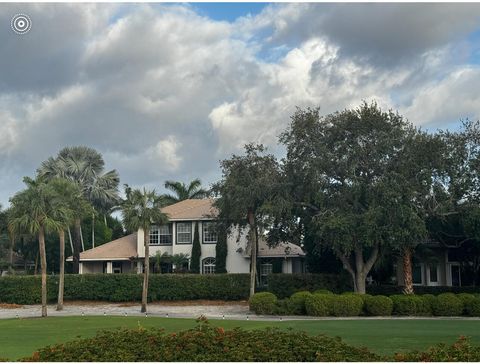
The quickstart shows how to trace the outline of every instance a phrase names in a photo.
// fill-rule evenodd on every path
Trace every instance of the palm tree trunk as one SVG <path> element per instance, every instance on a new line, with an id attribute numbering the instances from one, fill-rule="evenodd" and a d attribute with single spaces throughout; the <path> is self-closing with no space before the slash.
<path id="1" fill-rule="evenodd" d="M 45 238 L 45 234 L 44 227 L 40 225 L 39 234 L 39 249 L 41 265 L 41 293 L 42 313 L 42 317 L 47 317 L 47 266 L 46 261 Z"/>
<path id="2" fill-rule="evenodd" d="M 92 215 L 92 248 L 95 248 L 95 216 L 93 212 Z"/>
<path id="3" fill-rule="evenodd" d="M 84 242 L 82 228 L 80 224 L 80 237 L 82 252 L 85 251 L 85 247 Z"/>
<path id="4" fill-rule="evenodd" d="M 15 237 L 13 233 L 10 235 L 10 239 L 9 256 L 9 270 L 12 271 L 13 269 L 13 257 L 15 241 Z"/>
<path id="5" fill-rule="evenodd" d="M 147 310 L 147 300 L 148 294 L 149 272 L 149 231 L 148 229 L 144 229 L 144 244 L 145 248 L 144 269 L 144 277 L 142 295 L 142 299 L 141 312 L 146 314 Z"/>
<path id="6" fill-rule="evenodd" d="M 72 237 L 70 228 L 69 226 L 67 230 L 68 232 L 69 240 L 71 248 L 71 251 L 73 255 L 74 250 L 72 241 Z"/>
<path id="7" fill-rule="evenodd" d="M 64 285 L 64 277 L 65 249 L 65 233 L 63 229 L 61 229 L 59 234 L 60 244 L 60 268 L 59 285 L 58 292 L 57 311 L 59 311 L 63 310 Z"/>
<path id="8" fill-rule="evenodd" d="M 257 253 L 257 243 L 258 235 L 256 229 L 253 212 L 249 211 L 248 214 L 248 220 L 250 227 L 251 249 L 251 256 L 250 279 L 250 297 L 254 296 L 255 290 L 256 275 Z"/>
<path id="9" fill-rule="evenodd" d="M 409 247 L 407 247 L 403 249 L 402 260 L 404 279 L 404 288 L 403 292 L 406 294 L 413 294 L 414 292 L 413 285 L 412 262 L 412 249 Z"/>
<path id="10" fill-rule="evenodd" d="M 80 218 L 76 218 L 74 222 L 74 226 L 73 253 L 73 273 L 78 275 L 79 271 L 80 254 L 81 248 L 81 222 Z"/>

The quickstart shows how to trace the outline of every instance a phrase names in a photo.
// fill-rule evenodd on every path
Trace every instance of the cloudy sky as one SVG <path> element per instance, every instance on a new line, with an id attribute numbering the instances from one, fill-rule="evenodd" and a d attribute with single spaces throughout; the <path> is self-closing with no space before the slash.
<path id="1" fill-rule="evenodd" d="M 363 100 L 375 100 L 383 107 L 396 109 L 414 123 L 430 130 L 456 127 L 460 119 L 480 117 L 480 4 L 206 4 L 2 4 L 0 9 L 0 203 L 6 206 L 11 195 L 22 188 L 21 177 L 32 174 L 41 162 L 67 145 L 88 145 L 103 153 L 108 169 L 118 169 L 123 184 L 154 187 L 161 191 L 165 179 L 189 180 L 199 176 L 207 185 L 219 177 L 218 161 L 241 149 L 243 144 L 250 141 L 266 143 L 276 153 L 282 154 L 275 145 L 278 134 L 285 128 L 295 107 L 320 106 L 323 113 L 356 106 Z M 10 28 L 10 19 L 17 13 L 28 13 L 33 24 L 29 34 L 17 35 Z"/>

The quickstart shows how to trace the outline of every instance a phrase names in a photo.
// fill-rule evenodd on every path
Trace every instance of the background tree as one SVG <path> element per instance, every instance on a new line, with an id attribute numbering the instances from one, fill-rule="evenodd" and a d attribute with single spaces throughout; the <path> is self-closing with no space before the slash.
<path id="1" fill-rule="evenodd" d="M 208 193 L 206 190 L 201 187 L 201 183 L 200 179 L 195 179 L 187 185 L 184 183 L 170 180 L 165 182 L 165 188 L 173 192 L 173 194 L 164 194 L 163 196 L 165 204 L 170 205 L 184 200 L 191 199 L 199 199 L 207 197 Z"/>
<path id="2" fill-rule="evenodd" d="M 76 147 L 67 147 L 61 150 L 56 158 L 51 157 L 47 160 L 43 162 L 37 172 L 38 176 L 47 180 L 58 177 L 68 179 L 78 184 L 82 191 L 84 198 L 92 204 L 96 210 L 105 211 L 118 204 L 120 200 L 118 194 L 119 176 L 115 170 L 104 172 L 104 161 L 100 153 L 91 148 L 80 146 Z M 79 268 L 79 261 L 83 243 L 83 236 L 81 226 L 82 217 L 78 216 L 74 219 L 73 254 L 73 272 L 78 274 Z"/>
<path id="3" fill-rule="evenodd" d="M 339 112 L 321 117 L 318 109 L 297 110 L 288 129 L 281 135 L 280 140 L 287 148 L 284 171 L 290 190 L 288 194 L 292 208 L 291 213 L 284 215 L 275 235 L 289 234 L 293 241 L 307 235 L 314 235 L 317 246 L 332 250 L 352 277 L 356 293 L 365 293 L 365 279 L 380 255 L 381 248 L 418 238 L 421 229 L 422 219 L 417 213 L 412 195 L 405 196 L 400 193 L 410 182 L 410 169 L 405 169 L 401 162 L 409 138 L 414 138 L 418 131 L 400 116 L 392 111 L 384 112 L 375 104 L 364 103 L 358 109 Z M 401 208 L 397 217 L 391 216 L 392 210 Z M 410 229 L 412 221 L 416 225 Z"/>
<path id="4" fill-rule="evenodd" d="M 152 224 L 156 224 L 160 225 L 168 222 L 167 216 L 161 212 L 161 198 L 156 194 L 154 190 L 149 191 L 144 188 L 143 191 L 136 189 L 130 189 L 127 185 L 126 192 L 126 198 L 121 207 L 122 218 L 124 224 L 128 230 L 133 231 L 143 230 L 144 236 L 145 257 L 144 260 L 144 277 L 142 295 L 142 301 L 141 312 L 147 312 L 148 282 L 149 284 L 149 252 L 150 228 Z"/>
<path id="5" fill-rule="evenodd" d="M 276 211 L 280 210 L 283 199 L 282 189 L 280 188 L 281 172 L 277 161 L 272 154 L 267 154 L 264 146 L 260 145 L 248 144 L 245 148 L 245 155 L 240 156 L 234 155 L 229 159 L 221 161 L 222 179 L 214 185 L 212 190 L 218 197 L 214 204 L 219 210 L 219 221 L 226 229 L 227 234 L 231 233 L 233 228 L 242 231 L 245 227 L 249 227 L 249 247 L 251 258 L 251 268 L 250 297 L 255 293 L 257 255 L 259 235 L 264 233 L 272 224 L 272 205 Z"/>
<path id="6" fill-rule="evenodd" d="M 200 273 L 201 248 L 199 234 L 199 229 L 198 222 L 195 222 L 194 237 L 192 247 L 192 253 L 190 267 L 190 271 L 193 273 Z"/>
<path id="7" fill-rule="evenodd" d="M 217 243 L 215 247 L 216 251 L 216 258 L 215 273 L 227 273 L 226 265 L 226 261 L 228 252 L 227 239 L 227 233 L 224 228 L 218 226 L 217 230 L 218 238 Z"/>
<path id="8" fill-rule="evenodd" d="M 11 207 L 11 212 L 9 224 L 10 228 L 16 232 L 26 232 L 38 235 L 41 269 L 41 276 L 42 287 L 41 291 L 42 313 L 42 317 L 47 317 L 47 272 L 45 246 L 45 233 L 50 230 L 57 232 L 65 228 L 70 218 L 70 212 L 51 185 L 39 180 L 33 180 L 27 177 L 23 179 L 27 187 L 26 189 L 16 194 L 10 199 Z"/>

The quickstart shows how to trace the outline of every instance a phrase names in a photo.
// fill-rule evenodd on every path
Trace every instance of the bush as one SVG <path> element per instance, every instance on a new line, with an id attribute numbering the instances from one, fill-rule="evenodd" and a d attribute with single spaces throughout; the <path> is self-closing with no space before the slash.
<path id="1" fill-rule="evenodd" d="M 417 301 L 414 295 L 394 295 L 390 297 L 393 302 L 393 313 L 397 315 L 406 316 L 412 316 L 416 315 L 417 309 Z"/>
<path id="2" fill-rule="evenodd" d="M 463 293 L 461 293 L 456 296 L 462 301 L 463 307 L 463 314 L 471 316 L 472 308 L 473 303 L 475 302 L 476 298 L 473 294 Z"/>
<path id="3" fill-rule="evenodd" d="M 149 300 L 190 300 L 203 299 L 234 300 L 247 299 L 249 294 L 249 274 L 223 274 L 207 275 L 185 274 L 151 274 L 149 281 Z M 65 275 L 65 300 L 93 300 L 117 302 L 132 301 L 139 301 L 141 297 L 143 275 L 133 274 L 94 274 L 76 275 Z M 31 304 L 41 303 L 41 276 L 8 276 L 0 278 L 0 301 L 4 303 Z M 58 276 L 48 276 L 47 280 L 48 298 L 49 302 L 53 302 L 57 299 L 58 285 Z"/>
<path id="4" fill-rule="evenodd" d="M 413 300 L 415 301 L 416 307 L 416 313 L 414 313 L 418 316 L 432 316 L 432 307 L 434 300 L 435 302 L 436 297 L 432 295 L 423 295 L 419 296 L 414 296 Z"/>
<path id="5" fill-rule="evenodd" d="M 275 313 L 276 306 L 277 302 L 277 297 L 273 294 L 269 292 L 261 292 L 255 294 L 250 298 L 249 303 L 250 310 L 258 314 L 268 314 L 270 315 Z"/>
<path id="6" fill-rule="evenodd" d="M 368 315 L 375 316 L 390 316 L 392 312 L 393 308 L 393 301 L 388 297 L 379 295 L 377 296 L 370 296 L 365 298 L 365 310 Z"/>
<path id="7" fill-rule="evenodd" d="M 346 294 L 344 295 L 334 295 L 332 302 L 332 312 L 333 316 L 339 317 L 352 316 L 358 316 L 362 313 L 363 305 L 363 300 L 360 295 L 352 294 Z"/>
<path id="8" fill-rule="evenodd" d="M 295 305 L 293 305 L 290 299 L 291 298 L 285 298 L 287 299 L 278 300 L 275 306 L 273 314 L 278 315 L 296 315 L 296 309 Z"/>
<path id="9" fill-rule="evenodd" d="M 462 287 L 454 286 L 456 287 L 448 286 L 415 286 L 414 289 L 416 295 L 420 295 L 429 294 L 438 295 L 442 293 L 469 293 L 476 294 L 480 293 L 480 286 L 460 286 Z M 404 287 L 397 285 L 371 285 L 367 287 L 367 293 L 374 295 L 384 295 L 388 296 L 393 295 L 402 294 Z"/>
<path id="10" fill-rule="evenodd" d="M 463 309 L 463 303 L 455 294 L 451 293 L 443 293 L 436 297 L 436 298 L 433 302 L 433 307 L 432 307 L 434 315 L 439 316 L 458 316 L 462 315 Z"/>
<path id="11" fill-rule="evenodd" d="M 423 352 L 415 351 L 408 353 L 399 353 L 395 354 L 394 359 L 395 361 L 416 362 L 476 362 L 480 361 L 480 347 L 471 345 L 470 341 L 464 337 L 460 337 L 453 345 L 440 344 L 436 345 Z"/>
<path id="12" fill-rule="evenodd" d="M 277 273 L 269 275 L 268 283 L 268 291 L 273 293 L 280 298 L 286 298 L 299 291 L 314 291 L 323 289 L 338 293 L 352 289 L 350 279 L 348 276 L 341 274 L 289 274 Z"/>
<path id="13" fill-rule="evenodd" d="M 480 317 L 480 297 L 476 297 L 474 301 L 472 303 L 469 308 L 469 312 L 468 310 L 467 313 L 469 316 Z"/>
<path id="14" fill-rule="evenodd" d="M 332 291 L 324 289 L 319 289 L 317 290 L 316 290 L 312 293 L 315 294 L 328 294 L 332 295 L 333 293 Z"/>
<path id="15" fill-rule="evenodd" d="M 290 298 L 290 303 L 292 307 L 292 311 L 291 314 L 298 315 L 305 315 L 306 313 L 305 302 L 306 298 L 312 295 L 310 292 L 306 291 L 299 291 L 301 292 L 294 293 Z"/>
<path id="16" fill-rule="evenodd" d="M 303 332 L 281 330 L 272 328 L 257 330 L 245 330 L 238 328 L 229 331 L 203 323 L 195 328 L 171 334 L 158 329 L 126 329 L 100 333 L 92 338 L 82 339 L 41 349 L 28 358 L 22 359 L 27 361 L 74 362 L 235 362 L 308 362 L 319 361 L 323 362 L 344 361 L 354 362 L 377 361 L 383 359 L 368 350 L 347 345 L 339 338 L 331 338 L 323 335 L 311 336 Z"/>
<path id="17" fill-rule="evenodd" d="M 335 296 L 330 294 L 315 294 L 306 297 L 305 302 L 305 307 L 307 315 L 312 316 L 329 316 L 332 312 L 332 308 L 333 300 Z"/>

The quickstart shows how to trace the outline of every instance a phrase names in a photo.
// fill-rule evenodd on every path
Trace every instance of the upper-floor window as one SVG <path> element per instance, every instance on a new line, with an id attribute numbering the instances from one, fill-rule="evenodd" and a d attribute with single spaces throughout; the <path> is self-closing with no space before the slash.
<path id="1" fill-rule="evenodd" d="M 177 240 L 176 241 L 177 244 L 191 244 L 192 240 L 192 226 L 191 222 L 177 222 L 176 225 Z"/>
<path id="2" fill-rule="evenodd" d="M 216 232 L 214 223 L 210 222 L 203 222 L 203 243 L 206 244 L 212 244 L 217 243 L 217 232 Z"/>
<path id="3" fill-rule="evenodd" d="M 150 230 L 150 245 L 172 245 L 172 223 L 164 225 L 158 226 L 152 226 Z"/>

